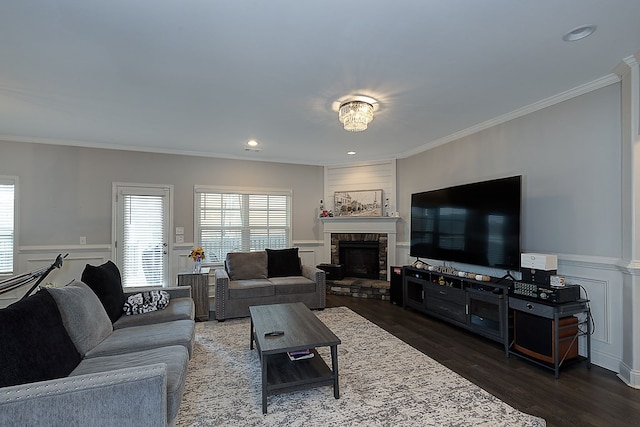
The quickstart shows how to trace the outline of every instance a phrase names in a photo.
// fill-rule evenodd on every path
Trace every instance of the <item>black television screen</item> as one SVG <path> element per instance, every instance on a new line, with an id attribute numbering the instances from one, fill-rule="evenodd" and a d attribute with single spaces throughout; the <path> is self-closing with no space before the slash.
<path id="1" fill-rule="evenodd" d="M 511 270 L 520 270 L 520 225 L 521 203 L 521 176 L 505 178 L 457 186 L 436 190 L 412 194 L 411 203 L 411 222 L 410 255 L 414 257 L 448 261 Z"/>

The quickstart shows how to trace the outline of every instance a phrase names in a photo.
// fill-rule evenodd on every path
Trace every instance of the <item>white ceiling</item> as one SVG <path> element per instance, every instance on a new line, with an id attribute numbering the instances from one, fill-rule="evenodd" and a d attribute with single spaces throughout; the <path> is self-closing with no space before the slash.
<path id="1" fill-rule="evenodd" d="M 575 88 L 611 78 L 613 69 L 625 58 L 640 52 L 640 0 L 340 0 L 307 1 L 281 0 L 1 0 L 0 5 L 0 137 L 14 140 L 323 165 L 401 157 L 426 149 L 476 126 Z M 380 109 L 366 132 L 353 133 L 342 130 L 332 103 L 348 94 L 368 95 L 379 99 Z M 565 33 L 586 23 L 599 26 L 592 36 L 570 44 L 561 40 Z M 253 138 L 260 142 L 260 152 L 246 152 L 246 142 Z M 346 156 L 348 150 L 357 150 L 356 156 Z"/>

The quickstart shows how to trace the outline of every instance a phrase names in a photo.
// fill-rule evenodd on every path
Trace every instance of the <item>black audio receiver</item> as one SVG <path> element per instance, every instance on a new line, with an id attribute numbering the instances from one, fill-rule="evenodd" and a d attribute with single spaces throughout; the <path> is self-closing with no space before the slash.
<path id="1" fill-rule="evenodd" d="M 535 284 L 515 281 L 512 289 L 511 294 L 516 295 L 520 295 L 545 301 L 556 303 L 561 303 L 572 302 L 580 299 L 580 285 L 566 285 L 563 287 L 546 287 Z"/>

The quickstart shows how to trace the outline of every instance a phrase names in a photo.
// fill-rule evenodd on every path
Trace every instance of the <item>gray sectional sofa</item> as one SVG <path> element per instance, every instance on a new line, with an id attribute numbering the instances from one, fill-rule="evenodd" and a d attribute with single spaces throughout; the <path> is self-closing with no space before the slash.
<path id="1" fill-rule="evenodd" d="M 253 305 L 299 302 L 306 304 L 310 309 L 324 309 L 326 305 L 326 295 L 325 272 L 315 267 L 302 265 L 297 248 L 277 250 L 265 249 L 265 251 L 229 253 L 225 261 L 225 268 L 216 269 L 214 274 L 216 286 L 215 297 L 215 313 L 217 321 L 222 321 L 229 318 L 249 317 L 249 307 Z"/>
<path id="2" fill-rule="evenodd" d="M 189 358 L 194 344 L 195 312 L 190 287 L 160 288 L 171 296 L 167 308 L 147 313 L 119 317 L 114 323 L 108 315 L 104 303 L 88 285 L 80 281 L 75 281 L 64 287 L 40 290 L 35 294 L 0 311 L 0 368 L 2 375 L 0 393 L 0 425 L 59 426 L 99 426 L 130 425 L 161 426 L 174 424 L 184 389 Z M 125 299 L 129 294 L 150 290 L 146 288 L 134 288 L 128 294 L 121 291 Z"/>

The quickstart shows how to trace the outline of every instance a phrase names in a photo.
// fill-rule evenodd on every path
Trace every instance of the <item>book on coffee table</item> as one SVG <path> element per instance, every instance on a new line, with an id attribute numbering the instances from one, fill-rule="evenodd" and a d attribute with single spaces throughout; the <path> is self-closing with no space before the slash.
<path id="1" fill-rule="evenodd" d="M 314 353 L 309 349 L 304 349 L 306 350 L 302 350 L 290 352 L 287 353 L 291 361 L 295 361 L 300 360 L 309 359 L 314 357 Z"/>

